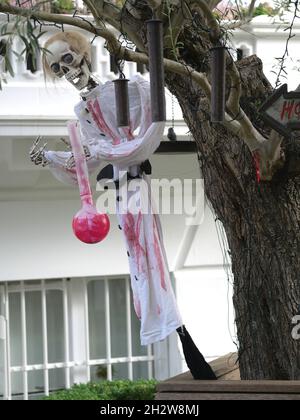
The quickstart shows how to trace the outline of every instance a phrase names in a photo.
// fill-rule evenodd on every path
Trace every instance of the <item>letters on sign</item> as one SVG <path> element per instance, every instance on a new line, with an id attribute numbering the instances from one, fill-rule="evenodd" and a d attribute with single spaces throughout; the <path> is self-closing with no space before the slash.
<path id="1" fill-rule="evenodd" d="M 260 109 L 263 119 L 274 129 L 284 136 L 290 137 L 293 130 L 300 130 L 300 92 L 296 91 L 288 92 L 286 83 L 284 84 L 264 103 Z"/>

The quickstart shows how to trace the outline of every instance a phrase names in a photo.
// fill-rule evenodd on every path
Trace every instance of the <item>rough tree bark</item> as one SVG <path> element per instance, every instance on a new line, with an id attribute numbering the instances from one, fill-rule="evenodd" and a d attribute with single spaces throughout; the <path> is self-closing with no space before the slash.
<path id="1" fill-rule="evenodd" d="M 217 218 L 223 223 L 228 239 L 234 277 L 234 302 L 239 346 L 239 360 L 242 379 L 300 379 L 300 341 L 293 340 L 291 323 L 300 302 L 300 281 L 298 271 L 300 267 L 300 163 L 300 139 L 284 140 L 283 147 L 286 158 L 284 166 L 275 174 L 270 182 L 257 184 L 252 154 L 242 138 L 236 137 L 222 125 L 210 123 L 209 103 L 203 92 L 190 75 L 174 74 L 168 62 L 166 83 L 179 102 L 186 122 L 198 146 L 206 194 L 212 205 Z M 209 55 L 211 27 L 211 16 L 202 10 L 207 19 L 206 23 L 198 9 L 179 36 L 175 67 L 181 63 L 194 68 L 198 72 L 210 74 Z M 110 2 L 86 0 L 85 4 L 95 11 L 96 18 L 102 16 L 117 29 L 123 29 L 131 40 L 135 42 L 140 51 L 147 51 L 144 21 L 151 17 L 151 9 L 135 0 L 127 0 L 125 8 L 121 13 L 112 7 Z M 255 126 L 269 137 L 270 133 L 259 118 L 257 108 L 273 90 L 263 74 L 261 62 L 255 55 L 240 61 L 237 65 L 241 76 L 242 88 L 241 105 Z M 83 22 L 69 18 L 37 16 L 46 20 L 74 24 L 106 38 L 115 53 L 122 51 L 99 21 L 97 31 Z M 176 30 L 184 19 L 177 14 L 183 11 L 179 9 L 172 14 L 176 36 L 181 32 Z M 165 51 L 165 58 L 174 59 L 174 51 L 169 46 Z M 165 24 L 167 35 L 165 40 L 170 42 L 170 28 L 168 19 Z M 2 6 L 0 0 L 0 10 L 16 14 L 15 10 Z M 128 52 L 123 57 L 134 60 L 134 53 Z M 148 0 L 148 4 L 159 4 L 159 0 Z M 202 3 L 190 0 L 189 5 Z M 190 16 L 185 8 L 184 13 Z"/>
<path id="2" fill-rule="evenodd" d="M 242 379 L 300 379 L 300 344 L 291 337 L 292 326 L 291 321 L 296 312 L 300 299 L 300 281 L 298 272 L 300 265 L 300 202 L 299 177 L 292 177 L 288 171 L 288 164 L 275 176 L 271 182 L 258 184 L 256 180 L 255 167 L 252 156 L 243 142 L 229 133 L 218 124 L 213 126 L 209 121 L 209 104 L 195 85 L 191 84 L 187 79 L 169 76 L 168 85 L 179 101 L 186 121 L 199 148 L 206 194 L 212 205 L 217 218 L 223 223 L 227 235 L 234 278 L 234 303 L 239 344 L 239 360 Z M 261 125 L 257 113 L 257 106 L 272 92 L 272 88 L 263 74 L 261 61 L 254 56 L 240 61 L 238 65 L 242 77 L 243 85 L 242 103 L 255 124 Z M 293 152 L 294 143 L 290 141 L 285 146 L 287 155 Z"/>

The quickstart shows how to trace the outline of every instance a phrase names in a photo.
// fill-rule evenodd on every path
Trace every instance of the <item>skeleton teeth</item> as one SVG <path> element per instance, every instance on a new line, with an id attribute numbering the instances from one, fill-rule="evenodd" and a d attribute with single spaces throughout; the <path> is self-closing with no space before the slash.
<path id="1" fill-rule="evenodd" d="M 82 74 L 81 69 L 78 69 L 78 70 L 71 74 L 67 75 L 66 74 L 66 78 L 70 81 L 74 81 L 74 79 L 80 77 Z"/>

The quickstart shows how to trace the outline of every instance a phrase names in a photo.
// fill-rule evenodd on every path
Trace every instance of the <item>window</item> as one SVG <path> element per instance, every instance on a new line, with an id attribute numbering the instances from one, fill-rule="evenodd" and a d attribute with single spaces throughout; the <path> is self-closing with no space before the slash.
<path id="1" fill-rule="evenodd" d="M 4 317 L 5 313 L 4 302 L 4 296 L 3 291 L 4 293 L 3 287 L 2 289 L 0 285 L 0 395 L 4 395 L 4 381 L 5 375 L 4 377 L 5 363 L 5 339 L 4 341 L 5 335 L 5 324 Z"/>
<path id="2" fill-rule="evenodd" d="M 97 63 L 98 59 L 97 46 L 92 44 L 91 47 L 91 71 L 93 72 L 97 72 Z"/>
<path id="3" fill-rule="evenodd" d="M 152 377 L 153 362 L 148 357 L 151 353 L 151 349 L 140 345 L 140 338 L 139 334 L 140 328 L 139 322 L 133 309 L 129 278 L 114 278 L 103 280 L 93 280 L 88 283 L 89 330 L 90 344 L 90 360 L 97 360 L 105 359 L 112 361 L 108 365 L 104 363 L 98 364 L 91 369 L 91 380 L 108 379 L 120 379 L 125 378 L 134 379 Z"/>
<path id="4" fill-rule="evenodd" d="M 7 56 L 7 45 L 5 41 L 6 40 L 1 39 L 0 42 L 0 72 L 6 72 L 7 70 L 7 64 L 5 56 L 6 58 Z"/>
<path id="5" fill-rule="evenodd" d="M 0 398 L 9 399 L 33 399 L 42 394 L 48 395 L 50 391 L 71 387 L 72 383 L 127 378 L 132 379 L 152 377 L 154 358 L 151 346 L 141 347 L 139 335 L 140 326 L 131 303 L 130 279 L 126 276 L 116 278 L 39 280 L 4 283 L 0 284 L 0 316 L 5 316 L 7 328 L 2 339 L 0 333 L 0 371 L 5 373 L 0 375 Z"/>
<path id="6" fill-rule="evenodd" d="M 0 40 L 0 56 L 3 56 L 3 58 L 6 54 L 6 42 L 4 40 Z"/>
<path id="7" fill-rule="evenodd" d="M 30 71 L 32 73 L 36 73 L 36 72 L 38 69 L 38 63 L 37 56 L 37 52 L 31 51 L 33 50 L 28 50 L 26 53 L 26 69 Z"/>
<path id="8" fill-rule="evenodd" d="M 238 61 L 242 59 L 244 57 L 244 53 L 242 49 L 240 48 L 238 48 L 237 51 L 237 59 Z"/>
<path id="9" fill-rule="evenodd" d="M 116 65 L 116 60 L 114 55 L 110 54 L 110 71 L 115 74 L 118 74 L 119 71 L 118 70 L 117 63 Z"/>
<path id="10" fill-rule="evenodd" d="M 43 365 L 44 361 L 43 335 L 42 296 L 42 290 L 24 291 L 24 299 L 21 292 L 13 292 L 9 294 L 9 321 L 10 363 L 13 368 L 11 380 L 11 392 L 16 397 L 23 394 L 24 388 L 24 379 L 27 384 L 29 394 L 43 393 L 45 391 L 43 369 L 32 369 L 38 365 Z M 62 291 L 58 290 L 45 290 L 47 338 L 47 343 L 48 363 L 58 363 L 64 361 L 63 351 L 64 335 L 62 309 Z M 49 388 L 53 390 L 60 389 L 65 387 L 65 383 L 62 379 L 61 370 L 53 368 L 49 372 Z M 33 366 L 26 379 L 22 370 L 24 365 Z M 26 331 L 26 336 L 24 341 L 24 331 Z"/>
<path id="11" fill-rule="evenodd" d="M 146 67 L 144 64 L 138 63 L 137 64 L 137 72 L 138 72 L 143 75 L 144 74 L 147 72 Z"/>
<path id="12" fill-rule="evenodd" d="M 239 45 L 236 50 L 236 59 L 239 60 L 240 60 L 246 57 L 251 55 L 253 53 L 252 51 L 252 47 L 250 45 L 242 44 L 243 45 Z"/>

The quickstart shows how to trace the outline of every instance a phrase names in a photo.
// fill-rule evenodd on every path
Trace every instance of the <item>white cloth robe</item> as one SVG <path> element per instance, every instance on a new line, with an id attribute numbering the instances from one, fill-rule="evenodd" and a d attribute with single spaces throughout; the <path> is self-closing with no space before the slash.
<path id="1" fill-rule="evenodd" d="M 133 181 L 138 188 L 133 192 L 127 192 L 127 203 L 122 203 L 122 212 L 117 202 L 117 209 L 119 224 L 123 232 L 129 260 L 131 282 L 135 311 L 141 322 L 140 336 L 142 345 L 148 345 L 162 340 L 182 325 L 182 321 L 171 285 L 170 274 L 163 242 L 160 220 L 154 209 L 155 205 L 149 196 L 151 192 L 149 178 L 143 173 L 140 178 Z M 117 128 L 116 118 L 114 86 L 111 81 L 97 87 L 75 106 L 75 112 L 80 123 L 83 144 L 87 144 L 92 157 L 87 161 L 90 173 L 96 169 L 101 161 L 106 161 L 113 164 L 114 170 L 114 180 L 118 180 L 120 171 L 132 172 L 138 170 L 140 164 L 151 157 L 159 145 L 164 131 L 165 122 L 151 123 L 150 92 L 149 83 L 138 75 L 133 77 L 129 83 L 130 121 L 130 128 Z M 76 183 L 76 169 L 66 170 L 65 163 L 70 156 L 69 152 L 49 152 L 45 154 L 50 163 L 50 168 L 53 174 L 63 182 Z M 131 211 L 130 203 L 135 203 L 135 211 Z M 148 212 L 143 211 L 148 206 Z"/>

